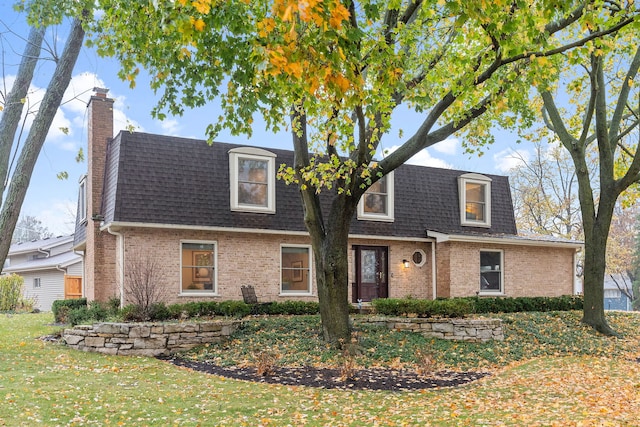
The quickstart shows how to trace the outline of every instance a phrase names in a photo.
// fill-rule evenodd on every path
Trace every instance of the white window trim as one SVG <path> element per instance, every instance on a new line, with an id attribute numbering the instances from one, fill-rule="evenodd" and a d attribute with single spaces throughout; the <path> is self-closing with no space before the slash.
<path id="1" fill-rule="evenodd" d="M 279 296 L 287 297 L 292 296 L 310 296 L 314 295 L 313 290 L 313 251 L 311 245 L 301 244 L 280 244 L 280 263 L 279 292 Z M 308 291 L 306 292 L 295 291 L 293 292 L 287 292 L 283 291 L 282 286 L 282 270 L 283 268 L 282 251 L 284 247 L 291 248 L 289 247 L 300 248 L 308 248 L 308 254 L 309 276 Z"/>
<path id="2" fill-rule="evenodd" d="M 393 171 L 382 177 L 387 179 L 387 214 L 378 214 L 365 212 L 364 207 L 364 200 L 366 193 L 362 196 L 358 204 L 357 215 L 357 220 L 363 220 L 387 222 L 394 222 L 394 173 Z"/>
<path id="3" fill-rule="evenodd" d="M 233 211 L 263 213 L 270 213 L 272 214 L 276 212 L 275 170 L 275 164 L 276 154 L 265 150 L 253 147 L 241 147 L 229 150 L 230 192 L 230 209 Z M 239 159 L 265 160 L 268 162 L 267 195 L 267 206 L 244 205 L 238 203 L 238 163 Z"/>
<path id="4" fill-rule="evenodd" d="M 491 227 L 491 198 L 492 194 L 491 189 L 491 179 L 484 175 L 472 173 L 468 173 L 459 176 L 458 178 L 460 215 L 461 225 L 465 226 L 482 227 Z M 484 185 L 486 189 L 485 194 L 485 220 L 483 221 L 468 220 L 466 217 L 466 183 L 472 183 Z"/>
<path id="5" fill-rule="evenodd" d="M 218 248 L 217 241 L 197 240 L 180 240 L 179 250 L 180 252 L 180 267 L 179 296 L 219 296 L 218 289 Z M 213 245 L 214 256 L 213 265 L 213 275 L 212 279 L 213 283 L 213 291 L 191 291 L 185 292 L 183 289 L 182 277 L 183 261 L 183 244 L 204 244 Z"/>
<path id="6" fill-rule="evenodd" d="M 504 290 L 505 286 L 504 279 L 505 261 L 504 256 L 504 250 L 500 249 L 480 249 L 478 256 L 480 260 L 482 252 L 492 252 L 500 254 L 500 289 L 495 291 L 493 290 L 482 290 L 478 282 L 479 290 L 479 296 L 502 296 L 506 294 Z M 481 264 L 479 270 L 480 280 L 482 276 L 480 270 Z"/>
<path id="7" fill-rule="evenodd" d="M 86 181 L 87 175 L 85 174 L 80 178 L 79 183 L 79 209 L 80 217 L 79 222 L 81 223 L 86 221 L 87 217 L 87 190 Z"/>
<path id="8" fill-rule="evenodd" d="M 33 289 L 40 289 L 42 285 L 42 282 L 40 277 L 34 277 L 33 280 Z"/>
<path id="9" fill-rule="evenodd" d="M 411 262 L 417 267 L 421 267 L 425 265 L 427 260 L 425 251 L 421 249 L 417 249 L 413 251 L 411 257 Z M 416 252 L 420 253 L 422 256 L 422 260 L 420 263 L 416 263 L 413 258 Z"/>

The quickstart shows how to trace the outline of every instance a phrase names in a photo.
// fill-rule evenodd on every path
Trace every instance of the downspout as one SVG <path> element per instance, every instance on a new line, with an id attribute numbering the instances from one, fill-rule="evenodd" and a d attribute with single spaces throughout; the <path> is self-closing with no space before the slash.
<path id="1" fill-rule="evenodd" d="M 40 248 L 37 248 L 37 251 L 46 255 L 46 256 L 45 258 L 51 257 L 50 256 L 50 251 L 48 250 L 44 250 Z"/>
<path id="2" fill-rule="evenodd" d="M 434 301 L 437 297 L 437 281 L 436 276 L 437 272 L 436 263 L 436 242 L 432 240 L 431 245 L 431 253 L 432 263 L 431 261 L 432 269 L 432 298 Z"/>
<path id="3" fill-rule="evenodd" d="M 111 226 L 107 226 L 107 232 L 117 237 L 119 273 L 120 303 L 120 308 L 124 307 L 124 257 L 124 236 L 121 232 L 112 231 Z"/>

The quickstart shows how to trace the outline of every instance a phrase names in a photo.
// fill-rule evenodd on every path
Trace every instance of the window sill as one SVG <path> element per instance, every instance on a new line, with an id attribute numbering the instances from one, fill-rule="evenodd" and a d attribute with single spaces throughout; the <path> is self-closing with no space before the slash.
<path id="1" fill-rule="evenodd" d="M 312 293 L 292 292 L 282 293 L 282 292 L 277 295 L 280 297 L 300 296 L 310 297 L 314 297 L 316 296 Z"/>
<path id="2" fill-rule="evenodd" d="M 470 227 L 474 227 L 491 228 L 491 224 L 490 223 L 482 222 L 476 222 L 464 221 L 460 223 L 463 226 Z"/>
<path id="3" fill-rule="evenodd" d="M 388 222 L 394 222 L 394 218 L 392 217 L 384 216 L 364 215 L 358 215 L 356 220 L 363 221 L 367 221 Z"/>
<path id="4" fill-rule="evenodd" d="M 500 291 L 480 291 L 478 294 L 478 296 L 486 296 L 499 297 L 503 297 L 507 295 L 504 292 Z"/>
<path id="5" fill-rule="evenodd" d="M 212 297 L 216 297 L 221 296 L 216 292 L 195 291 L 191 292 L 182 292 L 177 296 L 182 297 L 189 297 L 196 296 L 200 297 L 203 296 Z"/>

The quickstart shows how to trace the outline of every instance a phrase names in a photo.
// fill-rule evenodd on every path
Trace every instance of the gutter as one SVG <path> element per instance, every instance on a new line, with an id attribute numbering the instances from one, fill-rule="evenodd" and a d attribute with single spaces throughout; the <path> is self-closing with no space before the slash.
<path id="1" fill-rule="evenodd" d="M 432 299 L 436 301 L 437 295 L 437 279 L 436 256 L 436 241 L 432 241 L 431 244 L 431 255 L 432 261 L 431 259 L 432 271 Z"/>
<path id="2" fill-rule="evenodd" d="M 124 236 L 122 233 L 112 230 L 111 225 L 106 226 L 106 231 L 110 234 L 116 236 L 117 242 L 118 262 L 120 266 L 118 270 L 119 275 L 120 305 L 121 308 L 124 307 Z M 105 227 L 101 227 L 101 231 L 102 229 Z"/>
<path id="3" fill-rule="evenodd" d="M 271 229 L 260 229 L 227 227 L 219 226 L 202 226 L 174 224 L 124 222 L 116 221 L 100 225 L 100 232 L 111 229 L 114 233 L 123 228 L 139 228 L 160 229 L 183 230 L 209 231 L 216 232 L 239 233 L 261 234 L 270 235 L 284 235 L 309 237 L 308 231 L 298 231 Z M 363 239 L 393 241 L 426 242 L 430 242 L 434 239 L 417 236 L 399 237 L 395 236 L 379 235 L 353 234 L 351 233 L 347 236 L 351 239 Z M 110 231 L 111 234 L 115 234 Z"/>
<path id="4" fill-rule="evenodd" d="M 453 242 L 486 243 L 495 244 L 529 246 L 558 247 L 573 248 L 577 251 L 581 251 L 584 245 L 582 242 L 568 241 L 561 241 L 539 240 L 523 238 L 507 237 L 476 236 L 472 235 L 462 235 L 441 233 L 436 231 L 426 230 L 427 237 L 435 238 L 437 243 L 450 241 Z"/>

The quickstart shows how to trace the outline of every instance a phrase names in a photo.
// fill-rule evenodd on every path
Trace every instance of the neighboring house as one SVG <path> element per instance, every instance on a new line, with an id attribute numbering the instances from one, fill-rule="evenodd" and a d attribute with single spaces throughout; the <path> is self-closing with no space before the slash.
<path id="1" fill-rule="evenodd" d="M 609 310 L 621 310 L 628 311 L 632 310 L 632 302 L 628 295 L 633 295 L 632 285 L 628 278 L 626 278 L 619 274 L 615 274 L 612 276 L 606 273 L 604 283 L 604 309 Z"/>
<path id="2" fill-rule="evenodd" d="M 11 245 L 8 255 L 8 261 L 2 271 L 4 275 L 14 273 L 24 277 L 23 294 L 25 298 L 33 299 L 35 303 L 34 307 L 44 311 L 50 311 L 54 300 L 82 297 L 83 258 L 72 250 L 74 235 L 54 237 Z"/>
<path id="3" fill-rule="evenodd" d="M 303 209 L 297 187 L 275 179 L 279 164 L 292 162 L 293 152 L 237 145 L 141 133 L 121 132 L 113 138 L 113 100 L 106 97 L 106 90 L 99 90 L 89 103 L 88 174 L 81 179 L 74 249 L 85 254 L 85 295 L 91 300 L 118 296 L 128 302 L 125 280 L 137 262 L 150 258 L 159 266 L 156 283 L 166 289 L 166 302 L 206 299 L 241 299 L 241 285 L 253 285 L 261 302 L 286 299 L 317 300 L 311 243 L 303 221 Z M 578 242 L 529 238 L 517 235 L 509 186 L 507 177 L 415 166 L 405 164 L 372 186 L 364 196 L 351 226 L 348 259 L 350 270 L 349 302 L 369 301 L 375 298 L 412 296 L 422 298 L 469 296 L 556 296 L 574 293 L 576 252 L 582 247 Z"/>

